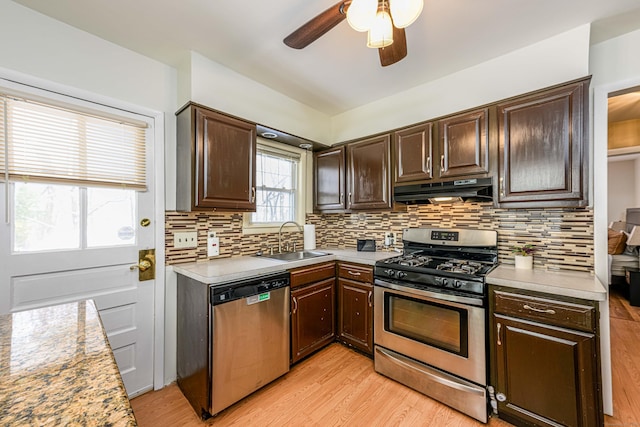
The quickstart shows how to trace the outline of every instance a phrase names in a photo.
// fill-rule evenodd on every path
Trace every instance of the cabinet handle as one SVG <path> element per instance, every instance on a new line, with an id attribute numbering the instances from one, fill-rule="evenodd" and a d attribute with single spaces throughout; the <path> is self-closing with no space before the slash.
<path id="1" fill-rule="evenodd" d="M 344 203 L 344 193 L 340 193 L 339 200 L 339 202 L 342 206 Z"/>
<path id="2" fill-rule="evenodd" d="M 524 309 L 540 313 L 551 314 L 556 314 L 556 311 L 552 309 L 541 309 L 534 307 L 528 306 L 530 305 L 525 304 L 523 307 Z"/>
<path id="3" fill-rule="evenodd" d="M 502 176 L 500 179 L 500 196 L 503 197 L 504 197 L 504 179 Z"/>
<path id="4" fill-rule="evenodd" d="M 427 173 L 430 174 L 431 174 L 431 166 L 432 168 L 431 162 L 432 164 L 431 156 L 428 156 L 427 161 Z"/>
<path id="5" fill-rule="evenodd" d="M 254 203 L 256 199 L 256 188 L 254 187 L 252 187 L 251 192 L 252 194 L 251 199 L 251 203 Z"/>
<path id="6" fill-rule="evenodd" d="M 292 312 L 295 313 L 297 312 L 298 305 L 297 300 L 297 298 L 295 297 L 292 298 L 294 305 L 294 307 Z"/>
<path id="7" fill-rule="evenodd" d="M 354 272 L 350 270 L 348 270 L 348 274 L 355 276 L 359 276 L 362 274 L 359 272 Z"/>
<path id="8" fill-rule="evenodd" d="M 503 344 L 501 342 L 501 335 L 500 337 L 501 331 L 501 323 L 497 323 L 497 345 L 501 346 L 499 345 Z"/>
<path id="9" fill-rule="evenodd" d="M 371 308 L 373 304 L 372 301 L 372 291 L 368 291 L 368 303 Z"/>
<path id="10" fill-rule="evenodd" d="M 441 174 L 445 169 L 445 157 L 443 153 L 441 156 L 440 162 Z"/>
<path id="11" fill-rule="evenodd" d="M 348 204 L 349 206 L 347 207 L 350 207 L 352 203 L 352 194 L 350 191 L 348 194 Z"/>

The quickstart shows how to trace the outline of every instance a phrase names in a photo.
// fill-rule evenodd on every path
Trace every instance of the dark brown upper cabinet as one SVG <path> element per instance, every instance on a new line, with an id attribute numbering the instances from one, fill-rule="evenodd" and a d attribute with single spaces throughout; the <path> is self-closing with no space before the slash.
<path id="1" fill-rule="evenodd" d="M 177 183 L 176 206 L 179 211 L 216 209 L 234 211 L 255 211 L 256 147 L 256 125 L 220 113 L 195 104 L 189 104 L 177 113 Z"/>
<path id="2" fill-rule="evenodd" d="M 425 181 L 433 178 L 433 161 L 434 157 L 433 146 L 433 123 L 426 123 L 398 131 L 394 133 L 394 157 L 395 161 L 394 176 L 394 183 L 401 183 L 415 181 Z"/>
<path id="3" fill-rule="evenodd" d="M 355 210 L 372 209 L 391 209 L 391 174 L 390 151 L 390 135 L 386 134 L 354 142 L 346 145 L 347 173 L 347 209 Z"/>
<path id="4" fill-rule="evenodd" d="M 587 205 L 588 143 L 588 89 L 590 78 L 520 97 L 497 105 L 499 128 L 499 167 L 497 204 L 501 207 L 579 207 Z"/>
<path id="5" fill-rule="evenodd" d="M 341 210 L 345 210 L 345 148 L 342 146 L 336 148 L 314 153 L 315 163 L 315 180 L 314 209 L 320 211 Z"/>
<path id="6" fill-rule="evenodd" d="M 439 133 L 440 137 L 439 150 L 440 177 L 452 177 L 485 174 L 489 172 L 488 148 L 489 144 L 488 121 L 488 109 L 482 109 L 445 118 L 439 121 Z"/>

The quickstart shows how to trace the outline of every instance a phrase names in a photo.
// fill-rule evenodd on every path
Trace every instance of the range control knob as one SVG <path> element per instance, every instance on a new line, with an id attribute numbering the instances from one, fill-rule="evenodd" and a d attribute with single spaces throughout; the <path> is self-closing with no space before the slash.
<path id="1" fill-rule="evenodd" d="M 442 278 L 441 281 L 442 286 L 445 287 L 449 285 L 449 283 L 448 279 L 444 278 Z"/>
<path id="2" fill-rule="evenodd" d="M 388 269 L 384 271 L 387 275 L 393 277 L 395 273 L 394 270 L 390 269 Z"/>
<path id="3" fill-rule="evenodd" d="M 462 286 L 462 282 L 458 280 L 455 280 L 453 283 L 453 287 L 456 288 L 460 288 Z"/>
<path id="4" fill-rule="evenodd" d="M 406 273 L 402 271 L 398 271 L 396 275 L 397 278 L 401 279 L 407 276 L 407 273 Z"/>

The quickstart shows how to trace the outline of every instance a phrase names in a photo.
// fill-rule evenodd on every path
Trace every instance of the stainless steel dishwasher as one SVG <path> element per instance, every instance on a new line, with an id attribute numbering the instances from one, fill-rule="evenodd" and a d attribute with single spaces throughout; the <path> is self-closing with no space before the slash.
<path id="1" fill-rule="evenodd" d="M 201 290 L 207 286 L 184 276 L 178 277 L 178 383 L 186 397 L 202 418 L 209 418 L 289 371 L 290 349 L 290 300 L 289 273 L 285 272 L 217 285 L 208 287 L 206 318 Z"/>
<path id="2" fill-rule="evenodd" d="M 289 304 L 290 298 L 289 273 L 279 275 L 253 279 L 249 281 L 211 288 L 213 346 L 211 363 L 213 368 L 212 383 L 211 413 L 215 414 L 289 371 L 289 316 Z"/>

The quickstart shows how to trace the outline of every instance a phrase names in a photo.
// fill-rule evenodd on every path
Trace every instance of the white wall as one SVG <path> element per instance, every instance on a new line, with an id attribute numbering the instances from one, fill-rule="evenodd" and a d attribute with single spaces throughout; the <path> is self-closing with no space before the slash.
<path id="1" fill-rule="evenodd" d="M 191 55 L 190 67 L 186 71 L 190 73 L 190 100 L 210 107 L 257 123 L 274 129 L 283 131 L 293 135 L 306 138 L 323 144 L 330 145 L 330 117 L 322 113 L 252 80 L 198 54 L 194 52 Z M 186 103 L 188 99 L 180 99 L 181 103 Z M 185 70 L 181 69 L 179 73 L 183 74 Z"/>
<path id="2" fill-rule="evenodd" d="M 572 30 L 478 65 L 447 76 L 438 80 L 360 107 L 333 117 L 332 122 L 333 130 L 332 139 L 335 143 L 396 128 L 464 110 L 560 83 L 587 76 L 589 72 L 589 45 L 590 25 L 584 25 Z"/>
<path id="3" fill-rule="evenodd" d="M 607 192 L 608 196 L 607 211 L 607 222 L 618 221 L 624 221 L 627 208 L 639 206 L 636 196 L 638 190 L 636 185 L 638 174 L 637 167 L 638 161 L 633 160 L 615 161 L 608 161 L 608 188 Z"/>

